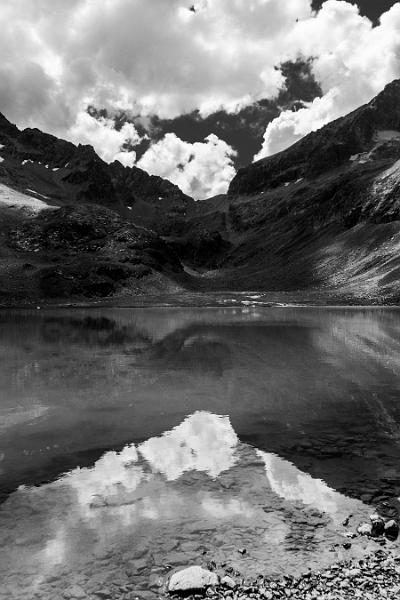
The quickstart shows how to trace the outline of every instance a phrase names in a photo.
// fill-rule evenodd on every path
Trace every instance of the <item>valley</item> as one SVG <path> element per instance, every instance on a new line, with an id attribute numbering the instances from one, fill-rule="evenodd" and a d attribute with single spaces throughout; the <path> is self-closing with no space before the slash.
<path id="1" fill-rule="evenodd" d="M 138 302 L 147 295 L 170 295 L 172 299 L 197 294 L 255 290 L 275 295 L 282 292 L 292 302 L 361 304 L 397 304 L 400 296 L 400 81 L 394 81 L 367 105 L 307 136 L 286 150 L 240 169 L 231 183 L 227 194 L 196 202 L 172 183 L 134 167 L 125 167 L 117 161 L 109 165 L 100 159 L 91 146 L 77 146 L 34 129 L 20 130 L 0 116 L 0 282 L 0 303 L 6 306 L 70 302 L 89 303 L 102 301 L 118 304 Z"/>

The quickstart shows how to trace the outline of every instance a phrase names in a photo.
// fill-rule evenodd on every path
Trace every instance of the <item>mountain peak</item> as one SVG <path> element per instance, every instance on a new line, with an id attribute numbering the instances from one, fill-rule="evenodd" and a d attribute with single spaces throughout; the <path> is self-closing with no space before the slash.
<path id="1" fill-rule="evenodd" d="M 260 160 L 239 171 L 230 184 L 229 195 L 254 194 L 300 178 L 312 178 L 346 163 L 355 155 L 372 151 L 376 146 L 385 144 L 395 137 L 396 132 L 400 133 L 400 80 L 396 79 L 387 85 L 371 102 L 309 134 L 282 152 Z"/>
<path id="2" fill-rule="evenodd" d="M 13 124 L 0 112 L 0 139 L 2 139 L 2 134 L 9 135 L 10 135 L 16 131 L 17 131 L 17 127 Z"/>
<path id="3" fill-rule="evenodd" d="M 391 96 L 394 94 L 398 94 L 396 95 L 400 96 L 400 79 L 395 79 L 389 83 L 384 87 L 383 91 L 379 93 L 376 97 L 377 98 L 385 97 L 387 96 Z"/>
<path id="4" fill-rule="evenodd" d="M 400 125 L 400 103 L 400 79 L 396 79 L 386 85 L 382 92 L 381 92 L 369 103 L 368 107 L 375 109 L 378 113 L 382 113 L 382 117 L 392 119 L 397 114 L 397 120 L 396 125 Z"/>

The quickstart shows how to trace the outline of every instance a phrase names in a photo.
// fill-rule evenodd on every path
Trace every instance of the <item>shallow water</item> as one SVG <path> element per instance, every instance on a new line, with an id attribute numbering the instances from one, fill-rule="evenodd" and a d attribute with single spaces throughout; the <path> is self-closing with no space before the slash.
<path id="1" fill-rule="evenodd" d="M 1 598 L 59 598 L 83 594 L 89 597 L 102 588 L 118 596 L 156 594 L 170 569 L 193 563 L 225 562 L 245 574 L 297 572 L 366 550 L 366 540 L 356 540 L 350 551 L 343 550 L 344 518 L 353 513 L 350 530 L 371 513 L 370 505 L 396 510 L 400 493 L 400 311 L 395 309 L 360 309 L 270 308 L 247 306 L 234 308 L 186 308 L 13 311 L 0 312 L 0 562 Z"/>

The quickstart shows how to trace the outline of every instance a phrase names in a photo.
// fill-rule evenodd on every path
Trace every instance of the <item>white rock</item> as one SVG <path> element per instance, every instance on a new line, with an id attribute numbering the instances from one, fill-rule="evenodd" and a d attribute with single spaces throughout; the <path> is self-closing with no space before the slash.
<path id="1" fill-rule="evenodd" d="M 353 568 L 351 569 L 346 569 L 344 573 L 345 577 L 356 577 L 360 575 L 361 573 L 361 569 L 357 568 Z"/>
<path id="2" fill-rule="evenodd" d="M 221 578 L 221 584 L 228 588 L 233 589 L 236 587 L 236 583 L 234 579 L 227 575 Z"/>
<path id="3" fill-rule="evenodd" d="M 367 523 L 363 523 L 357 528 L 357 532 L 361 535 L 365 535 L 370 536 L 372 532 L 372 525 Z"/>
<path id="4" fill-rule="evenodd" d="M 380 516 L 376 513 L 372 514 L 371 513 L 370 518 L 371 522 L 381 521 L 382 520 Z"/>
<path id="5" fill-rule="evenodd" d="M 199 566 L 193 566 L 184 569 L 172 574 L 168 583 L 168 592 L 184 592 L 190 590 L 201 590 L 210 586 L 214 586 L 218 584 L 218 576 L 214 573 Z"/>

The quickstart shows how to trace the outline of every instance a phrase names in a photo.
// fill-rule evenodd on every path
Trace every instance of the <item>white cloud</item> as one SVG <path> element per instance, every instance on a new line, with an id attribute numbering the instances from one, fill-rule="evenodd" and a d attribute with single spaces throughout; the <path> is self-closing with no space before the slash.
<path id="1" fill-rule="evenodd" d="M 206 113 L 221 107 L 235 109 L 256 99 L 274 95 L 282 84 L 282 74 L 274 68 L 281 57 L 276 52 L 280 39 L 290 33 L 297 18 L 305 18 L 311 14 L 309 0 L 201 0 L 195 13 L 190 11 L 190 0 L 105 0 L 100 4 L 93 0 L 76 0 L 67 3 L 60 0 L 2 0 L 0 7 L 0 20 L 2 35 L 0 40 L 1 76 L 8 70 L 12 75 L 15 91 L 25 89 L 27 97 L 37 84 L 34 77 L 27 78 L 24 89 L 17 72 L 31 64 L 36 65 L 42 79 L 46 79 L 42 97 L 31 105 L 26 97 L 13 104 L 13 94 L 0 94 L 1 110 L 21 124 L 37 125 L 38 120 L 53 130 L 71 125 L 84 101 L 110 109 L 124 107 L 141 114 L 156 113 L 163 117 L 172 117 L 197 108 Z M 47 114 L 39 107 L 45 98 L 46 106 L 56 101 L 58 113 Z"/>
<path id="2" fill-rule="evenodd" d="M 232 161 L 235 151 L 226 143 L 213 134 L 208 136 L 204 142 L 187 143 L 183 141 L 174 134 L 169 132 L 162 140 L 151 146 L 138 162 L 138 166 L 151 173 L 168 179 L 177 185 L 186 193 L 198 199 L 202 199 L 226 192 L 228 186 L 235 173 Z"/>
<path id="3" fill-rule="evenodd" d="M 400 76 L 400 2 L 393 6 L 391 10 L 382 16 L 380 26 L 373 28 L 369 20 L 360 16 L 356 7 L 344 1 L 328 0 L 316 18 L 299 22 L 294 29 L 290 41 L 304 56 L 314 56 L 313 71 L 322 88 L 323 96 L 314 100 L 309 106 L 296 112 L 285 111 L 267 127 L 262 148 L 255 159 L 262 158 L 284 149 L 308 133 L 317 129 L 336 118 L 344 115 L 372 99 L 387 83 Z"/>
<path id="4" fill-rule="evenodd" d="M 191 0 L 105 0 L 100 4 L 94 0 L 3 0 L 0 4 L 0 111 L 20 126 L 34 126 L 72 141 L 92 144 L 105 160 L 119 159 L 126 164 L 133 164 L 134 153 L 120 153 L 124 143 L 135 138 L 135 132 L 124 129 L 114 134 L 109 121 L 97 122 L 84 112 L 89 104 L 112 111 L 122 109 L 144 116 L 155 113 L 162 117 L 172 117 L 197 108 L 203 115 L 222 108 L 233 111 L 258 99 L 276 94 L 283 82 L 282 73 L 274 68 L 284 55 L 276 51 L 280 39 L 290 33 L 297 18 L 305 18 L 311 14 L 309 0 L 197 0 L 195 13 L 190 11 Z M 200 197 L 225 192 L 229 179 L 234 175 L 230 158 L 233 151 L 223 142 L 213 136 L 202 145 L 189 146 L 177 139 L 167 138 L 148 152 L 141 162 L 153 172 L 168 175 L 186 191 Z M 165 163 L 156 165 L 155 159 L 161 152 Z"/>
<path id="5" fill-rule="evenodd" d="M 255 160 L 274 154 L 283 150 L 309 133 L 318 129 L 341 114 L 340 99 L 336 106 L 337 98 L 339 92 L 336 88 L 328 92 L 323 98 L 317 98 L 305 108 L 300 109 L 296 112 L 290 110 L 282 112 L 280 116 L 268 124 L 264 137 L 264 141 L 262 149 L 258 155 L 256 155 Z"/>
<path id="6" fill-rule="evenodd" d="M 93 145 L 97 153 L 107 162 L 118 160 L 126 166 L 132 166 L 135 162 L 137 154 L 133 151 L 122 151 L 121 149 L 124 143 L 128 142 L 134 145 L 139 143 L 141 139 L 134 126 L 130 123 L 125 123 L 119 131 L 115 130 L 113 120 L 104 118 L 96 119 L 85 111 L 78 113 L 76 121 L 72 127 L 68 130 L 67 135 L 68 139 L 76 143 L 89 144 Z"/>
<path id="7" fill-rule="evenodd" d="M 144 117 L 153 113 L 168 119 L 198 108 L 203 116 L 220 108 L 233 111 L 258 99 L 275 96 L 284 80 L 276 65 L 302 56 L 314 58 L 313 71 L 322 87 L 323 97 L 295 114 L 284 113 L 268 128 L 259 158 L 285 147 L 309 131 L 369 100 L 389 81 L 400 75 L 400 2 L 382 17 L 380 26 L 373 28 L 369 20 L 360 16 L 356 6 L 346 1 L 328 0 L 318 14 L 312 13 L 310 0 L 142 0 L 25 0 L 2 0 L 0 4 L 0 111 L 20 126 L 36 126 L 62 137 L 92 144 L 106 160 L 119 159 L 130 165 L 134 159 L 133 153 L 121 153 L 122 145 L 137 133 L 126 129 L 114 135 L 107 120 L 94 125 L 84 114 L 89 104 L 112 111 L 123 109 Z M 231 176 L 230 149 L 214 138 L 189 150 L 197 156 L 195 161 L 184 160 L 179 170 L 176 156 L 190 152 L 184 142 L 166 137 L 140 163 L 158 173 L 172 173 L 171 178 L 191 194 L 208 195 L 225 190 L 227 178 Z M 201 150 L 210 152 L 215 160 L 215 169 Z M 163 154 L 164 163 L 156 165 L 156 156 Z M 188 10 L 193 2 L 197 12 Z"/>

